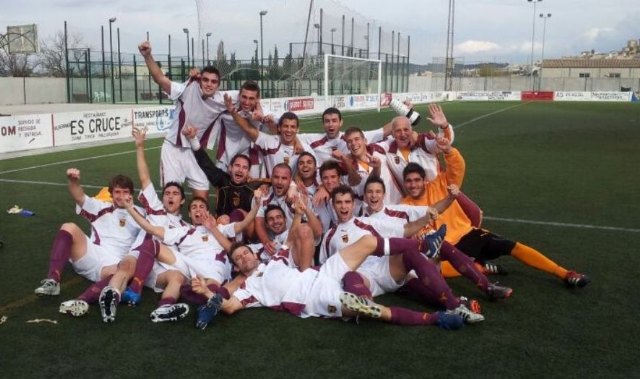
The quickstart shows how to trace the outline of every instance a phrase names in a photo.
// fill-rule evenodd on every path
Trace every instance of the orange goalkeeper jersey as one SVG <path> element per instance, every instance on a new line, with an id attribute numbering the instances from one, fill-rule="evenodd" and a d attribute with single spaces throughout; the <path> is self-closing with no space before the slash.
<path id="1" fill-rule="evenodd" d="M 450 152 L 444 155 L 446 163 L 446 170 L 439 173 L 435 180 L 425 183 L 425 192 L 420 198 L 415 199 L 408 196 L 403 198 L 401 204 L 428 206 L 432 205 L 441 200 L 449 196 L 447 188 L 448 184 L 454 184 L 461 187 L 465 172 L 465 163 L 463 157 L 457 149 L 452 148 Z M 445 239 L 452 244 L 458 243 L 461 238 L 473 229 L 472 223 L 456 200 L 436 219 L 436 228 L 443 224 L 447 224 L 447 233 Z"/>

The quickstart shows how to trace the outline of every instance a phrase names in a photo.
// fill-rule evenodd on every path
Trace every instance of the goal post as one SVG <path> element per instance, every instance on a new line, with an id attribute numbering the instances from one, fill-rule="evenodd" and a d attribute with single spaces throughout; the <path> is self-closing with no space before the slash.
<path id="1" fill-rule="evenodd" d="M 331 54 L 324 54 L 324 91 L 326 105 L 330 104 L 330 97 L 334 95 L 359 94 L 370 94 L 375 92 L 377 99 L 377 103 L 376 107 L 379 113 L 380 109 L 382 86 L 382 60 L 351 57 Z"/>

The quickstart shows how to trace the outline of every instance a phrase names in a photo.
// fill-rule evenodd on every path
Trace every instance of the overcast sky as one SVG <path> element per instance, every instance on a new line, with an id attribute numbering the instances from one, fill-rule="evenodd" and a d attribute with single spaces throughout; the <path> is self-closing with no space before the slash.
<path id="1" fill-rule="evenodd" d="M 114 25 L 114 51 L 116 47 L 116 27 L 120 27 L 122 52 L 133 53 L 149 31 L 155 54 L 167 54 L 168 34 L 172 39 L 172 55 L 186 55 L 186 36 L 181 29 L 188 28 L 192 37 L 205 38 L 205 32 L 211 32 L 210 51 L 212 57 L 220 39 L 224 40 L 226 53 L 235 52 L 238 59 L 249 59 L 257 48 L 253 41 L 260 39 L 260 10 L 269 11 L 263 18 L 263 31 L 265 58 L 274 45 L 278 46 L 280 58 L 289 50 L 288 42 L 304 42 L 309 8 L 308 0 L 246 0 L 242 1 L 200 0 L 177 1 L 173 0 L 0 0 L 0 32 L 5 33 L 7 25 L 38 24 L 40 40 L 50 39 L 67 20 L 70 34 L 81 35 L 86 44 L 97 50 L 101 46 L 100 26 L 104 25 L 107 50 L 109 43 L 109 18 L 116 17 Z M 323 11 L 323 41 L 330 44 L 332 33 L 337 44 L 341 37 L 341 15 L 347 13 L 346 34 L 350 33 L 350 18 L 354 17 L 361 33 L 365 33 L 367 21 L 371 24 L 371 44 L 377 44 L 377 28 L 382 27 L 386 42 L 391 30 L 401 33 L 403 52 L 406 45 L 406 36 L 410 36 L 410 54 L 412 63 L 427 63 L 446 54 L 448 0 L 316 0 L 312 10 L 308 40 L 316 40 L 318 35 L 312 24 L 319 23 L 321 7 Z M 544 58 L 576 55 L 585 50 L 607 52 L 623 48 L 629 39 L 640 39 L 640 0 L 544 0 L 536 3 L 534 58 L 540 59 L 542 48 L 543 20 L 538 17 L 538 13 L 553 14 L 546 22 Z M 533 3 L 526 0 L 457 0 L 455 13 L 454 55 L 468 62 L 491 61 L 525 63 L 530 61 L 534 10 Z M 355 44 L 364 47 L 365 39 L 358 37 Z M 196 42 L 196 56 L 200 56 L 200 43 Z M 336 33 L 329 32 L 335 26 Z M 198 7 L 201 11 L 198 22 Z"/>

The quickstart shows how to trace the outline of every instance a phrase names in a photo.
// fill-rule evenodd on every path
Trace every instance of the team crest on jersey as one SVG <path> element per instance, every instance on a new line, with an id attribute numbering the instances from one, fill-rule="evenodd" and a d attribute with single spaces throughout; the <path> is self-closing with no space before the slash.
<path id="1" fill-rule="evenodd" d="M 208 242 L 209 238 L 207 234 L 203 234 L 205 235 L 202 235 L 202 241 L 204 242 Z"/>
<path id="2" fill-rule="evenodd" d="M 349 239 L 348 235 L 346 234 L 345 234 L 341 236 L 343 243 L 348 243 Z"/>
<path id="3" fill-rule="evenodd" d="M 328 313 L 333 314 L 337 312 L 337 308 L 336 307 L 332 305 L 328 305 L 328 309 L 327 307 Z"/>
<path id="4" fill-rule="evenodd" d="M 398 164 L 400 163 L 399 157 L 397 156 L 395 156 L 394 159 L 395 163 Z"/>
<path id="5" fill-rule="evenodd" d="M 239 207 L 240 203 L 240 196 L 238 192 L 234 192 L 232 198 L 232 203 L 234 207 Z"/>
<path id="6" fill-rule="evenodd" d="M 121 227 L 125 227 L 126 223 L 126 219 L 125 218 L 121 218 L 120 220 L 119 218 L 119 226 Z"/>

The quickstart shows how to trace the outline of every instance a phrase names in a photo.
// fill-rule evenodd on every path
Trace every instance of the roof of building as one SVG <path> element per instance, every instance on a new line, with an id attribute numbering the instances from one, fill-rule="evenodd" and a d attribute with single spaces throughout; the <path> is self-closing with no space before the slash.
<path id="1" fill-rule="evenodd" d="M 633 59 L 545 59 L 543 63 L 545 68 L 640 68 L 640 59 L 635 58 Z"/>

